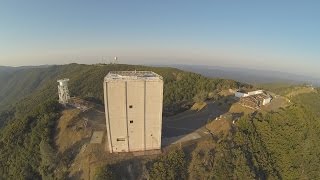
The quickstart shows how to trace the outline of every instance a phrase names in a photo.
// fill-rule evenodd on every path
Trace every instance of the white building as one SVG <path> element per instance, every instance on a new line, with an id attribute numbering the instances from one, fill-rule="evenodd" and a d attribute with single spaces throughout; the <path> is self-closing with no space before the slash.
<path id="1" fill-rule="evenodd" d="M 59 103 L 64 104 L 62 105 L 66 105 L 70 99 L 69 91 L 68 87 L 68 83 L 69 79 L 63 79 L 56 81 L 59 83 L 58 87 Z"/>
<path id="2" fill-rule="evenodd" d="M 257 108 L 261 107 L 262 104 L 263 106 L 268 104 L 271 102 L 272 98 L 271 96 L 263 92 L 263 90 L 257 90 L 255 91 L 247 92 L 243 91 L 239 91 L 235 92 L 235 97 L 236 97 L 240 98 L 240 102 L 244 105 L 248 107 Z"/>
<path id="3" fill-rule="evenodd" d="M 267 96 L 267 97 L 263 99 L 262 105 L 265 105 L 270 103 L 272 99 L 271 96 Z"/>
<path id="4" fill-rule="evenodd" d="M 161 149 L 162 114 L 163 98 L 163 81 L 161 76 L 149 71 L 122 71 L 118 72 L 109 72 L 104 81 L 104 87 L 105 109 L 109 152 L 120 152 L 143 151 L 148 150 Z"/>
<path id="5" fill-rule="evenodd" d="M 246 97 L 259 94 L 263 94 L 263 91 L 261 90 L 257 90 L 255 91 L 248 92 L 242 91 L 237 91 L 235 92 L 235 96 L 239 98 L 244 97 Z"/>

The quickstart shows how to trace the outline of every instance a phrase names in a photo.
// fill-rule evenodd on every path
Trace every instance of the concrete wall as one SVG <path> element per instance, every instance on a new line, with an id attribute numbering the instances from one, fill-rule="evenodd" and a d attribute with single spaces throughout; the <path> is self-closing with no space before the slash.
<path id="1" fill-rule="evenodd" d="M 128 151 L 128 145 L 127 128 L 126 105 L 126 86 L 125 82 L 117 81 L 113 81 L 115 82 L 110 82 L 106 84 L 107 86 L 106 91 L 107 89 L 107 105 L 108 115 L 106 124 L 107 123 L 109 127 L 107 130 L 109 130 L 108 136 L 110 136 L 111 143 L 112 149 L 111 151 L 118 152 L 124 152 Z"/>
<path id="2" fill-rule="evenodd" d="M 270 103 L 272 99 L 271 97 L 264 99 L 262 105 L 265 105 Z"/>
<path id="3" fill-rule="evenodd" d="M 149 81 L 141 80 L 122 80 L 105 82 L 104 85 L 105 100 L 106 122 L 109 147 L 110 152 L 120 152 L 139 151 L 157 149 L 161 148 L 162 113 L 163 89 L 163 82 L 160 80 Z"/>
<path id="4" fill-rule="evenodd" d="M 163 83 L 155 82 L 147 82 L 146 85 L 146 113 L 145 111 L 146 119 L 146 150 L 155 149 L 160 149 L 161 147 L 161 141 L 162 119 L 162 110 L 163 88 Z"/>
<path id="5" fill-rule="evenodd" d="M 145 83 L 142 81 L 131 81 L 127 82 L 127 104 L 128 122 L 129 144 L 129 151 L 135 151 L 144 150 L 144 98 L 144 87 Z"/>
<path id="6" fill-rule="evenodd" d="M 264 92 L 261 90 L 256 90 L 258 91 L 254 91 L 248 92 L 249 97 L 250 96 L 253 95 L 262 94 Z"/>
<path id="7" fill-rule="evenodd" d="M 235 92 L 235 96 L 239 98 L 244 97 L 250 96 L 248 94 L 239 92 Z"/>
<path id="8" fill-rule="evenodd" d="M 235 92 L 235 97 L 240 97 L 238 98 L 251 96 L 254 95 L 261 94 L 264 92 L 261 90 L 256 90 L 258 91 L 253 91 L 246 93 L 239 92 Z"/>

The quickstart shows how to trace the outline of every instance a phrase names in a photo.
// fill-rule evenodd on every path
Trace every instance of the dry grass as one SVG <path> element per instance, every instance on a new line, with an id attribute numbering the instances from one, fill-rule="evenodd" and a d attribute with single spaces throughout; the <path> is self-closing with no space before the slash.
<path id="1" fill-rule="evenodd" d="M 214 141 L 210 140 L 201 140 L 203 141 L 199 141 L 197 144 L 197 149 L 211 149 L 216 147 L 216 145 Z"/>
<path id="2" fill-rule="evenodd" d="M 197 102 L 199 103 L 195 103 L 191 108 L 191 110 L 193 110 L 199 112 L 200 111 L 207 106 L 207 103 L 205 102 Z"/>
<path id="3" fill-rule="evenodd" d="M 229 91 L 231 90 L 223 90 L 219 92 L 219 95 L 222 96 L 231 96 L 235 94 Z"/>
<path id="4" fill-rule="evenodd" d="M 237 103 L 233 104 L 230 108 L 229 112 L 232 113 L 244 113 L 246 116 L 246 114 L 250 114 L 254 112 L 255 110 L 245 107 L 243 107 L 240 103 Z"/>
<path id="5" fill-rule="evenodd" d="M 282 106 L 282 108 L 286 107 L 290 104 L 287 98 L 280 96 L 276 98 L 274 97 L 271 102 L 272 103 L 270 103 L 266 105 L 261 108 L 262 110 L 268 112 L 272 111 L 276 111 L 280 109 Z"/>
<path id="6" fill-rule="evenodd" d="M 317 91 L 313 88 L 311 87 L 296 87 L 292 89 L 292 91 L 287 94 L 286 93 L 286 97 L 290 97 L 289 98 L 296 96 L 300 94 L 315 92 Z"/>
<path id="7" fill-rule="evenodd" d="M 91 180 L 94 176 L 95 172 L 97 168 L 103 165 L 109 161 L 108 154 L 105 152 L 103 147 L 99 144 L 87 144 L 83 146 L 82 147 L 80 151 L 77 155 L 72 165 L 69 170 L 70 172 L 69 177 L 75 177 L 81 179 L 89 179 L 89 175 Z"/>
<path id="8" fill-rule="evenodd" d="M 63 152 L 71 147 L 77 142 L 81 140 L 86 137 L 89 137 L 91 134 L 91 132 L 88 132 L 82 129 L 83 130 L 76 130 L 77 122 L 78 124 L 81 120 L 79 116 L 80 112 L 78 109 L 70 109 L 63 111 L 63 113 L 60 119 L 59 118 L 57 133 L 55 138 L 55 142 L 59 150 L 59 152 L 63 153 Z"/>
<path id="9" fill-rule="evenodd" d="M 105 131 L 105 122 L 104 115 L 102 111 L 94 108 L 85 112 L 81 112 L 77 109 L 68 109 L 63 111 L 61 117 L 58 122 L 58 127 L 55 138 L 55 142 L 61 156 L 60 160 L 65 161 L 63 160 L 68 159 L 68 179 L 93 179 L 97 168 L 105 164 L 118 163 L 128 159 L 132 159 L 134 156 L 130 153 L 125 153 L 111 154 L 107 152 L 107 139 L 105 134 L 101 144 L 96 143 L 94 144 L 90 144 L 90 138 L 93 131 Z M 88 119 L 87 127 L 84 129 L 84 119 Z"/>
<path id="10" fill-rule="evenodd" d="M 219 119 L 221 120 L 217 120 L 210 122 L 212 123 L 207 124 L 206 127 L 209 131 L 215 135 L 223 134 L 223 136 L 227 136 L 230 131 L 232 127 L 232 122 L 224 119 Z"/>
<path id="11" fill-rule="evenodd" d="M 55 137 L 55 142 L 57 147 L 62 156 L 62 160 L 64 158 L 70 159 L 70 162 L 68 170 L 70 179 L 89 179 L 90 169 L 92 163 L 103 163 L 109 158 L 106 158 L 107 154 L 105 150 L 106 142 L 103 141 L 102 144 L 88 144 L 93 130 L 101 129 L 99 126 L 100 120 L 98 121 L 95 119 L 96 117 L 95 113 L 100 116 L 100 113 L 94 110 L 83 113 L 76 109 L 67 109 L 62 112 L 62 115 L 58 122 L 57 133 Z M 85 117 L 89 119 L 88 125 L 84 129 L 84 119 Z"/>

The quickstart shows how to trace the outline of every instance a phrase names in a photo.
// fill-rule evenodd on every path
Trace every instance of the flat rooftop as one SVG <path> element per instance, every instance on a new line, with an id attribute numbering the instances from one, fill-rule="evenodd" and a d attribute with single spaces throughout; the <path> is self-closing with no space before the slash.
<path id="1" fill-rule="evenodd" d="M 246 96 L 248 97 L 243 97 L 243 99 L 251 99 L 252 98 L 257 100 L 261 100 L 265 99 L 270 98 L 270 96 L 266 94 L 255 94 L 257 95 Z"/>
<path id="2" fill-rule="evenodd" d="M 151 71 L 110 71 L 105 78 L 105 81 L 120 80 L 162 80 L 162 77 L 159 75 Z"/>
<path id="3" fill-rule="evenodd" d="M 237 92 L 244 93 L 248 94 L 249 93 L 255 92 L 262 91 L 261 89 L 257 90 L 253 90 L 249 91 L 249 90 L 240 89 L 240 90 L 235 91 Z"/>

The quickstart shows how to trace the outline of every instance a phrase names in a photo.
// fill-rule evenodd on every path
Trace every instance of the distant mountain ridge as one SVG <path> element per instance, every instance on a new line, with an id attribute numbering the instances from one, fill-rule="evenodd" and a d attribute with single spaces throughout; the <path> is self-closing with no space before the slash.
<path id="1" fill-rule="evenodd" d="M 0 71 L 6 71 L 19 70 L 23 69 L 36 68 L 45 68 L 50 66 L 54 66 L 52 65 L 47 65 L 31 66 L 19 66 L 15 67 L 11 66 L 1 66 L 0 64 Z"/>
<path id="2" fill-rule="evenodd" d="M 278 82 L 285 82 L 294 84 L 298 84 L 305 83 L 312 84 L 316 86 L 320 86 L 320 79 L 312 77 L 290 73 L 274 71 L 270 70 L 261 70 L 245 68 L 222 67 L 216 66 L 192 65 L 187 65 L 175 64 L 170 66 L 178 68 L 184 70 L 198 73 L 207 77 L 215 78 L 232 79 L 242 82 L 253 84 L 271 83 Z"/>
<path id="3" fill-rule="evenodd" d="M 194 73 L 182 71 L 176 68 L 160 67 L 152 67 L 137 65 L 113 64 L 96 64 L 92 65 L 76 64 L 68 64 L 66 65 L 36 66 L 20 67 L 0 67 L 0 110 L 8 105 L 19 102 L 23 98 L 35 92 L 43 92 L 47 98 L 52 97 L 57 98 L 57 79 L 66 78 L 70 78 L 70 90 L 73 95 L 85 98 L 93 98 L 101 103 L 103 102 L 103 95 L 102 84 L 104 76 L 110 71 L 147 70 L 153 71 L 159 74 L 164 78 L 166 86 L 164 93 L 165 95 L 165 103 L 176 101 L 180 101 L 191 100 L 198 91 L 208 89 L 217 89 L 216 84 L 220 87 L 226 86 L 225 88 L 240 86 L 240 83 L 230 80 L 210 79 Z M 187 93 L 183 91 L 190 91 Z"/>

